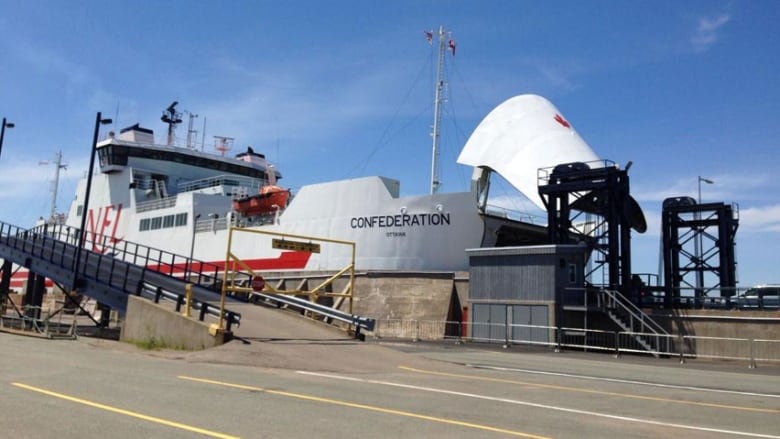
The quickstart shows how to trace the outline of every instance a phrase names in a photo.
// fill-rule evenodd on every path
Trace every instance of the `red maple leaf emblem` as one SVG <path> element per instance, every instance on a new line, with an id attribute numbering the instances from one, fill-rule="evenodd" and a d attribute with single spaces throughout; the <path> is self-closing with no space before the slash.
<path id="1" fill-rule="evenodd" d="M 558 114 L 556 114 L 554 118 L 555 122 L 556 121 L 564 127 L 569 128 L 571 128 L 570 124 L 561 116 Z"/>

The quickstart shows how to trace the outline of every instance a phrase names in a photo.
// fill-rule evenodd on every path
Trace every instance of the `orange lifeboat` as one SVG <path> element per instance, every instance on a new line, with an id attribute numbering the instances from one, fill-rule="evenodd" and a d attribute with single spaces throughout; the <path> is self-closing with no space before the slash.
<path id="1" fill-rule="evenodd" d="M 261 187 L 258 194 L 233 201 L 233 207 L 236 211 L 245 215 L 261 215 L 273 213 L 285 207 L 290 197 L 290 193 L 289 189 L 285 189 L 275 185 L 266 185 Z"/>

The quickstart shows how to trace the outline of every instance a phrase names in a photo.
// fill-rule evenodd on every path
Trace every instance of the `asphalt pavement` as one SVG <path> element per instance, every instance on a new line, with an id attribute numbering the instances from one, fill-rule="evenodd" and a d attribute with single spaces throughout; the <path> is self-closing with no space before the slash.
<path id="1" fill-rule="evenodd" d="M 375 340 L 360 342 L 323 325 L 269 309 L 257 314 L 252 325 L 243 320 L 241 338 L 219 347 L 200 352 L 146 351 L 115 341 L 80 337 L 76 340 L 47 340 L 0 333 L 0 428 L 5 438 L 127 438 L 150 437 L 334 438 L 355 437 L 388 438 L 475 438 L 514 437 L 541 438 L 698 438 L 743 437 L 780 438 L 780 369 L 775 365 L 751 369 L 739 363 L 690 362 L 681 364 L 673 359 L 629 357 L 517 347 L 502 350 L 499 346 L 388 342 Z"/>

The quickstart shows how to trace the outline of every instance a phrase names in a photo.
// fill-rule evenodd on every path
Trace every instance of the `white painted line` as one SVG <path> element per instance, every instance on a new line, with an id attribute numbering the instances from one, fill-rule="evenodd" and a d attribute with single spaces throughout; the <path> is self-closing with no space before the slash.
<path id="1" fill-rule="evenodd" d="M 583 375 L 523 369 L 473 364 L 465 364 L 466 367 L 500 371 L 519 372 L 523 373 L 573 378 L 586 380 L 612 382 L 618 383 L 639 385 L 655 387 L 678 389 L 706 392 L 732 394 L 746 396 L 754 396 L 770 398 L 780 398 L 780 394 L 769 394 L 749 392 L 736 391 L 720 389 L 688 386 L 674 385 L 641 381 L 608 378 Z"/>
<path id="2" fill-rule="evenodd" d="M 622 421 L 655 425 L 665 427 L 717 433 L 759 438 L 780 439 L 780 436 L 720 429 L 680 424 L 676 424 L 630 417 L 606 414 L 602 413 L 535 403 L 505 398 L 499 398 L 476 394 L 406 384 L 375 380 L 364 379 L 331 374 L 303 371 L 297 371 L 297 373 L 311 376 L 380 385 L 451 395 L 505 403 L 589 416 L 598 417 Z"/>

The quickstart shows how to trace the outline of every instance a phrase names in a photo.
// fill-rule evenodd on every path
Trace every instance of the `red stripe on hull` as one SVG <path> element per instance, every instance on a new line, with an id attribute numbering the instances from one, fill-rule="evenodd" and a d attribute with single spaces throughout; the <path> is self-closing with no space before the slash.
<path id="1" fill-rule="evenodd" d="M 24 288 L 27 282 L 28 272 L 20 270 L 12 274 L 10 282 L 10 288 Z M 52 288 L 54 284 L 52 280 L 47 278 L 45 281 L 45 288 Z"/>
<path id="2" fill-rule="evenodd" d="M 253 270 L 260 271 L 277 270 L 304 269 L 311 257 L 311 252 L 302 252 L 288 251 L 281 253 L 279 257 L 275 258 L 253 259 L 246 259 L 242 261 Z M 178 263 L 171 266 L 170 264 L 148 265 L 149 269 L 167 274 L 183 274 L 187 266 L 185 263 Z M 225 265 L 224 261 L 213 261 L 215 262 L 192 263 L 191 272 L 212 272 L 215 267 L 223 271 Z M 10 284 L 11 288 L 21 289 L 25 287 L 27 280 L 28 272 L 20 270 L 12 274 Z M 54 285 L 52 280 L 47 278 L 45 281 L 46 288 L 50 288 Z"/>
<path id="3" fill-rule="evenodd" d="M 266 270 L 305 269 L 311 257 L 311 252 L 300 252 L 290 251 L 282 252 L 278 258 L 249 259 L 244 259 L 243 262 L 253 270 L 261 271 Z M 211 272 L 215 267 L 223 271 L 225 266 L 224 261 L 200 262 L 195 261 L 189 269 L 193 272 Z M 148 265 L 147 268 L 165 273 L 183 273 L 187 267 L 185 263 L 178 263 L 171 266 L 170 264 L 152 265 Z"/>

